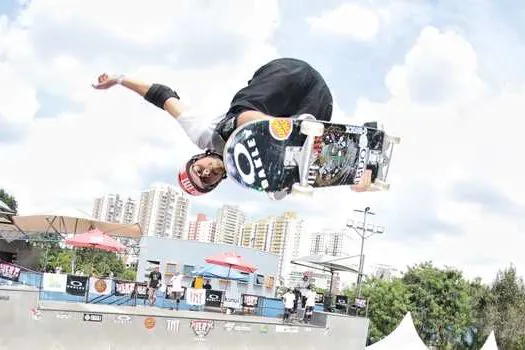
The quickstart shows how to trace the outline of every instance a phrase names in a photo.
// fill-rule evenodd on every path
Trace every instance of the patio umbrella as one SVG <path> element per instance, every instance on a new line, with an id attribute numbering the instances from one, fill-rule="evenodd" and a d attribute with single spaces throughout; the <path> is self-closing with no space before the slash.
<path id="1" fill-rule="evenodd" d="M 205 259 L 206 262 L 210 264 L 222 266 L 227 267 L 231 270 L 232 269 L 244 272 L 251 273 L 255 272 L 258 268 L 244 261 L 244 260 L 241 256 L 233 252 L 222 253 Z"/>
<path id="2" fill-rule="evenodd" d="M 126 247 L 119 242 L 95 228 L 84 233 L 76 235 L 71 238 L 66 240 L 66 244 L 79 248 L 89 248 L 98 249 L 111 252 L 119 252 L 124 251 Z"/>

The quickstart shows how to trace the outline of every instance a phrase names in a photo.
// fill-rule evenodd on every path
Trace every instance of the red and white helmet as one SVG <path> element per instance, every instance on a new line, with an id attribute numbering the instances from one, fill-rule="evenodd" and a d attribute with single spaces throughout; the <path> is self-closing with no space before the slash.
<path id="1" fill-rule="evenodd" d="M 216 187 L 220 181 L 213 185 L 202 188 L 193 180 L 190 174 L 190 169 L 193 164 L 198 160 L 204 157 L 215 153 L 210 151 L 206 151 L 205 153 L 192 157 L 186 164 L 184 168 L 179 171 L 178 178 L 180 188 L 185 192 L 190 195 L 195 196 L 199 196 L 208 193 Z M 223 178 L 227 177 L 225 174 Z"/>

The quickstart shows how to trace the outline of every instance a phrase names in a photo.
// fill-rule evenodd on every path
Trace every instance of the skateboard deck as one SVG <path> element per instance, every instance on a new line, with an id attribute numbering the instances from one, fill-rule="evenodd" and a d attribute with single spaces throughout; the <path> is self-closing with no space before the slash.
<path id="1" fill-rule="evenodd" d="M 342 124 L 313 120 L 304 120 L 288 118 L 273 118 L 275 119 L 250 122 L 237 129 L 230 137 L 225 146 L 223 157 L 228 176 L 243 187 L 270 193 L 290 193 L 295 184 L 302 183 L 303 187 L 315 188 L 351 185 L 358 184 L 365 170 L 369 168 L 372 172 L 372 183 L 376 185 L 374 190 L 386 190 L 389 186 L 386 181 L 394 144 L 400 141 L 387 135 L 384 131 L 374 127 Z"/>

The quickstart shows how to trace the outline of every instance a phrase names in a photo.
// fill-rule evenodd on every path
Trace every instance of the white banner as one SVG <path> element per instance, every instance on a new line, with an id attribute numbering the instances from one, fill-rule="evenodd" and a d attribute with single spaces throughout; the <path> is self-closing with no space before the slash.
<path id="1" fill-rule="evenodd" d="M 206 289 L 201 289 L 187 288 L 185 296 L 187 305 L 193 305 L 200 306 L 205 305 L 206 297 Z"/>
<path id="2" fill-rule="evenodd" d="M 66 292 L 67 278 L 67 274 L 45 273 L 43 275 L 43 287 L 42 287 L 44 291 L 59 292 Z"/>
<path id="3" fill-rule="evenodd" d="M 91 277 L 89 281 L 89 293 L 92 294 L 103 295 L 107 295 L 111 294 L 112 280 L 110 279 L 105 279 L 93 277 Z"/>
<path id="4" fill-rule="evenodd" d="M 233 289 L 235 290 L 226 290 L 224 295 L 223 304 L 224 307 L 229 308 L 237 309 L 241 307 L 241 293 L 239 293 L 237 289 Z"/>

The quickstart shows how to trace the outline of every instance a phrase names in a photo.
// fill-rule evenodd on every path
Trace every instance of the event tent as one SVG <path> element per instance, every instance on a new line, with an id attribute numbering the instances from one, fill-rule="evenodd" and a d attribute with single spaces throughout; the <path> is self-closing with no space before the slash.
<path id="1" fill-rule="evenodd" d="M 389 335 L 377 342 L 365 348 L 368 350 L 430 350 L 424 343 L 418 334 L 413 323 L 413 320 L 410 312 L 408 312 L 398 326 Z"/>

